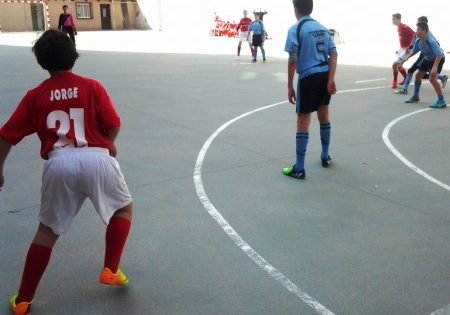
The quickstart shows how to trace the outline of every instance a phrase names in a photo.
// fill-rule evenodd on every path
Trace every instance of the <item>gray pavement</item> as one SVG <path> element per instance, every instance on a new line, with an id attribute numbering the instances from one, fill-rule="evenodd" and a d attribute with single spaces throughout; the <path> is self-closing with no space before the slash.
<path id="1" fill-rule="evenodd" d="M 205 189 L 211 201 L 229 223 L 249 245 L 294 283 L 335 314 L 428 314 L 450 303 L 450 193 L 413 172 L 390 152 L 380 137 L 384 128 L 393 119 L 426 106 L 436 99 L 431 86 L 423 84 L 422 103 L 409 105 L 387 88 L 338 94 L 333 98 L 331 107 L 333 135 L 331 149 L 335 165 L 325 170 L 319 164 L 320 145 L 317 121 L 313 121 L 307 157 L 307 180 L 299 181 L 281 175 L 281 168 L 292 164 L 295 152 L 295 116 L 293 107 L 283 104 L 241 119 L 224 130 L 211 145 L 204 162 L 202 176 Z M 106 86 L 122 118 L 123 126 L 117 143 L 120 162 L 135 201 L 133 228 L 122 261 L 123 268 L 130 280 L 128 288 L 103 287 L 96 281 L 103 262 L 104 227 L 87 201 L 69 232 L 56 246 L 49 266 L 36 295 L 32 314 L 316 314 L 313 310 L 262 270 L 241 251 L 207 213 L 195 192 L 192 176 L 197 155 L 206 139 L 222 124 L 248 111 L 286 99 L 285 60 L 272 59 L 266 64 L 247 64 L 247 60 L 236 62 L 229 56 L 186 55 L 94 52 L 83 51 L 75 69 L 76 73 L 96 78 Z M 7 298 L 17 289 L 28 246 L 37 226 L 42 162 L 36 137 L 29 137 L 13 150 L 6 164 L 6 184 L 0 195 L 0 302 L 0 314 L 8 314 Z M 447 159 L 450 153 L 450 111 L 446 109 L 429 111 L 402 120 L 391 129 L 390 139 L 399 151 L 421 169 L 450 185 L 450 170 Z M 30 48 L 0 47 L 0 124 L 5 121 L 27 89 L 35 86 L 47 76 L 35 63 Z M 337 82 L 340 91 L 389 85 L 390 70 L 386 68 L 340 66 Z M 358 85 L 355 80 L 386 79 Z"/>

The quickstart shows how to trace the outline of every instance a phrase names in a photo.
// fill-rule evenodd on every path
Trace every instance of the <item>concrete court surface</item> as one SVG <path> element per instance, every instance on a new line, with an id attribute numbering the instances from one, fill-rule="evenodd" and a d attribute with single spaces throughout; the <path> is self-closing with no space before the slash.
<path id="1" fill-rule="evenodd" d="M 325 170 L 319 164 L 320 142 L 317 122 L 313 120 L 307 158 L 307 180 L 299 181 L 283 176 L 280 169 L 293 163 L 295 151 L 295 114 L 292 106 L 283 104 L 252 114 L 228 126 L 212 143 L 205 157 L 202 172 L 203 185 L 210 200 L 227 221 L 248 244 L 295 285 L 335 314 L 428 314 L 450 303 L 450 192 L 414 172 L 393 155 L 382 140 L 382 132 L 392 120 L 423 108 L 436 99 L 431 85 L 423 84 L 420 104 L 404 104 L 404 96 L 393 95 L 389 86 L 390 70 L 386 68 L 340 66 L 337 77 L 338 90 L 346 92 L 333 96 L 331 108 L 333 137 L 331 147 L 334 165 Z M 102 266 L 104 227 L 87 201 L 69 232 L 57 244 L 47 271 L 38 289 L 32 314 L 317 314 L 314 310 L 276 281 L 244 254 L 208 214 L 196 194 L 193 182 L 193 169 L 200 150 L 210 135 L 224 123 L 248 111 L 286 100 L 286 63 L 284 59 L 270 59 L 267 64 L 250 64 L 244 59 L 237 63 L 229 56 L 95 52 L 83 51 L 74 71 L 79 74 L 94 77 L 106 86 L 122 118 L 123 126 L 118 141 L 119 160 L 134 198 L 134 223 L 121 265 L 131 281 L 126 288 L 103 287 L 96 280 Z M 12 150 L 5 167 L 5 185 L 0 194 L 0 314 L 8 314 L 8 297 L 17 289 L 27 250 L 37 225 L 42 164 L 37 137 L 27 138 Z M 401 120 L 393 126 L 389 134 L 390 141 L 408 160 L 443 183 L 450 184 L 450 172 L 447 159 L 450 153 L 450 110 L 427 110 Z M 0 46 L 0 123 L 4 123 L 28 88 L 34 87 L 47 76 L 36 64 L 29 48 Z M 371 90 L 347 91 L 378 87 Z"/>

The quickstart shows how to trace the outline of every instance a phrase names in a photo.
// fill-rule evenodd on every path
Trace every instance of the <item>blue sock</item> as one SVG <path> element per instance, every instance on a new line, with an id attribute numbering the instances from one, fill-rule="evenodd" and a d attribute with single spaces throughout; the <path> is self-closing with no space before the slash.
<path id="1" fill-rule="evenodd" d="M 261 47 L 262 54 L 263 58 L 263 60 L 266 60 L 265 53 L 265 51 L 263 47 Z"/>
<path id="2" fill-rule="evenodd" d="M 326 123 L 324 124 L 320 124 L 320 134 L 322 147 L 321 158 L 324 159 L 328 159 L 329 153 L 329 147 L 331 131 L 331 127 L 330 123 Z"/>
<path id="3" fill-rule="evenodd" d="M 444 101 L 444 97 L 443 94 L 439 94 L 441 95 L 438 95 L 438 100 L 440 101 Z"/>
<path id="4" fill-rule="evenodd" d="M 304 170 L 304 163 L 306 151 L 307 146 L 309 138 L 309 133 L 307 132 L 297 132 L 296 135 L 296 164 L 295 171 L 300 171 Z"/>
<path id="5" fill-rule="evenodd" d="M 417 96 L 418 98 L 419 94 L 419 93 L 421 85 L 421 81 L 416 81 L 414 87 L 414 96 Z"/>
<path id="6" fill-rule="evenodd" d="M 256 47 L 254 48 L 254 52 L 253 59 L 256 60 L 257 59 L 257 55 L 258 47 Z"/>
<path id="7" fill-rule="evenodd" d="M 408 88 L 413 76 L 412 74 L 408 73 L 402 88 L 404 90 L 408 90 Z"/>

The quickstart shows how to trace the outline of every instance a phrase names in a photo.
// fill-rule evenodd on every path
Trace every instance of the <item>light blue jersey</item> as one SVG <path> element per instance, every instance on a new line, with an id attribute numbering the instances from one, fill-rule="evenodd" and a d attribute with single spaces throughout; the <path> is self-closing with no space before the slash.
<path id="1" fill-rule="evenodd" d="M 300 31 L 300 52 L 299 49 L 299 41 L 297 35 L 297 29 L 300 22 L 305 19 L 312 19 L 308 16 L 304 16 L 292 26 L 290 28 L 288 32 L 285 48 L 286 52 L 297 52 L 297 72 L 299 75 L 299 79 L 301 79 L 315 73 L 324 72 L 329 71 L 328 62 L 329 56 L 333 54 L 337 54 L 336 46 L 328 30 L 318 22 L 314 20 L 308 21 L 303 24 Z"/>
<path id="2" fill-rule="evenodd" d="M 264 25 L 262 21 L 261 20 L 257 20 L 252 22 L 249 28 L 249 31 L 253 33 L 255 35 L 263 35 L 264 33 Z"/>
<path id="3" fill-rule="evenodd" d="M 435 37 L 429 34 L 428 34 L 426 39 L 422 41 L 418 37 L 414 43 L 413 49 L 413 53 L 416 53 L 420 51 L 423 53 L 425 60 L 429 61 L 433 61 L 438 57 L 445 57 L 444 51 L 443 51 Z"/>

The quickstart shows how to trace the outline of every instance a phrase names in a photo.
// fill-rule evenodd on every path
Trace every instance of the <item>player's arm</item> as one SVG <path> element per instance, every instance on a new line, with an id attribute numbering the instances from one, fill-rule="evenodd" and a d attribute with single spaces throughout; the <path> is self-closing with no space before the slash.
<path id="1" fill-rule="evenodd" d="M 438 75 L 438 67 L 443 57 L 441 56 L 437 56 L 435 59 L 433 66 L 430 72 L 430 77 L 437 77 Z"/>
<path id="2" fill-rule="evenodd" d="M 12 145 L 0 136 L 0 191 L 3 186 L 4 182 L 4 177 L 3 173 L 4 163 L 9 153 L 12 146 Z"/>
<path id="3" fill-rule="evenodd" d="M 332 95 L 336 93 L 337 91 L 335 81 L 335 76 L 337 68 L 337 52 L 334 52 L 330 54 L 328 66 L 329 68 L 329 73 L 327 87 L 328 92 Z"/>
<path id="4" fill-rule="evenodd" d="M 117 155 L 117 151 L 115 145 L 115 141 L 119 133 L 120 129 L 120 127 L 113 127 L 106 130 L 105 129 L 105 134 L 111 145 L 110 155 L 114 157 Z"/>
<path id="5" fill-rule="evenodd" d="M 295 104 L 296 102 L 296 95 L 293 83 L 294 83 L 294 78 L 296 70 L 297 60 L 297 54 L 294 50 L 293 52 L 289 52 L 288 67 L 288 99 L 291 104 Z"/>

